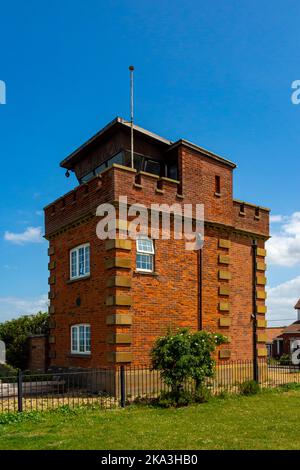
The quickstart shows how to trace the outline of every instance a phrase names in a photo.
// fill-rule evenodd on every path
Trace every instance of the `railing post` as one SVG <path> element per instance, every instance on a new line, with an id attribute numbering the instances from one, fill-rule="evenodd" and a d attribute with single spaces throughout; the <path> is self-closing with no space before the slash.
<path id="1" fill-rule="evenodd" d="M 22 412 L 23 410 L 23 374 L 21 370 L 18 371 L 17 381 L 17 385 L 18 403 L 18 412 Z"/>
<path id="2" fill-rule="evenodd" d="M 121 365 L 120 370 L 120 387 L 121 397 L 120 404 L 122 408 L 124 408 L 126 404 L 125 389 L 125 369 L 124 365 Z"/>

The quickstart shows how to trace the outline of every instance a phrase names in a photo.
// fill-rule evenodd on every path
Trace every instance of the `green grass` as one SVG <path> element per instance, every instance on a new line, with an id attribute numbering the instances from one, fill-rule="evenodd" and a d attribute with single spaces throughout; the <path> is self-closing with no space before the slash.
<path id="1" fill-rule="evenodd" d="M 267 392 L 248 397 L 213 398 L 208 403 L 177 409 L 166 409 L 142 406 L 132 406 L 125 409 L 108 410 L 92 409 L 80 409 L 72 411 L 64 409 L 50 412 L 25 414 L 21 417 L 8 416 L 0 426 L 0 449 L 106 449 L 110 450 L 123 449 L 183 449 L 299 449 L 300 441 L 299 411 L 300 407 L 300 390 L 289 390 L 278 392 Z"/>

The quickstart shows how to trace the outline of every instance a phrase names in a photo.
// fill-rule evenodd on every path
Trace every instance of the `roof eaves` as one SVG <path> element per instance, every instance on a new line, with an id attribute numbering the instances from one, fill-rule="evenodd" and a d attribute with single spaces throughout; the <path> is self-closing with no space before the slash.
<path id="1" fill-rule="evenodd" d="M 70 154 L 66 158 L 60 162 L 60 167 L 65 167 L 71 159 L 72 159 L 88 146 L 91 144 L 102 135 L 115 125 L 118 124 L 124 125 L 125 127 L 130 128 L 132 123 L 120 117 L 116 117 L 103 128 L 99 131 L 83 144 Z M 143 134 L 150 138 L 169 146 L 173 142 L 160 136 L 139 126 L 134 125 L 134 130 Z"/>
<path id="2" fill-rule="evenodd" d="M 210 151 L 191 142 L 187 140 L 183 139 L 179 139 L 178 141 L 174 142 L 168 150 L 169 151 L 176 147 L 180 145 L 183 145 L 191 149 L 201 153 L 220 162 L 229 166 L 236 169 L 237 165 L 235 163 L 225 158 Z"/>

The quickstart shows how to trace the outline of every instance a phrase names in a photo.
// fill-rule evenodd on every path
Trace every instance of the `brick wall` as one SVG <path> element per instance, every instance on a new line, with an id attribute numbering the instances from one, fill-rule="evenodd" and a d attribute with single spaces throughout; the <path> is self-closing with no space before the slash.
<path id="1" fill-rule="evenodd" d="M 47 335 L 35 335 L 28 338 L 28 360 L 27 369 L 31 371 L 40 371 L 44 372 L 47 370 L 49 363 L 49 356 L 48 339 Z"/>
<path id="2" fill-rule="evenodd" d="M 200 327 L 212 331 L 220 331 L 230 338 L 229 344 L 222 346 L 218 355 L 223 359 L 248 359 L 252 357 L 252 240 L 257 238 L 259 248 L 257 257 L 258 283 L 257 291 L 259 356 L 265 355 L 264 337 L 265 319 L 265 259 L 264 244 L 269 232 L 269 212 L 261 208 L 258 213 L 256 207 L 248 203 L 243 206 L 232 198 L 232 169 L 224 164 L 200 156 L 183 146 L 178 149 L 182 182 L 157 177 L 119 166 L 115 166 L 103 173 L 101 178 L 96 178 L 76 189 L 46 208 L 46 236 L 49 240 L 50 296 L 51 327 L 50 346 L 51 365 L 63 367 L 97 367 L 122 362 L 144 365 L 149 363 L 149 352 L 156 337 L 165 334 L 168 328 L 187 326 L 196 331 Z M 185 251 L 183 240 L 156 240 L 155 273 L 150 275 L 135 272 L 135 242 L 116 244 L 99 240 L 96 235 L 96 226 L 99 218 L 94 215 L 99 203 L 116 201 L 119 196 L 127 196 L 129 204 L 137 202 L 146 204 L 205 203 L 205 243 L 202 251 L 201 292 L 199 274 L 199 252 Z M 89 241 L 91 252 L 91 273 L 89 278 L 69 282 L 69 253 L 72 248 Z M 91 323 L 92 354 L 86 357 L 70 355 L 70 326 L 79 323 Z M 215 194 L 215 174 L 221 177 L 221 194 Z"/>

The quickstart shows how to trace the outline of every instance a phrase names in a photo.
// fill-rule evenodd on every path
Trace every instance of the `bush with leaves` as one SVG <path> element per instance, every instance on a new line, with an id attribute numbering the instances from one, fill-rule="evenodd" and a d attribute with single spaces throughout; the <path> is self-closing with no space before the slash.
<path id="1" fill-rule="evenodd" d="M 240 393 L 240 394 L 245 395 L 253 395 L 257 394 L 260 390 L 260 386 L 258 382 L 254 380 L 249 380 L 243 382 L 238 385 Z"/>
<path id="2" fill-rule="evenodd" d="M 279 359 L 279 364 L 282 365 L 289 365 L 291 361 L 290 362 L 290 358 L 289 354 L 283 354 Z"/>
<path id="3" fill-rule="evenodd" d="M 212 356 L 217 345 L 227 342 L 226 336 L 216 333 L 211 333 L 204 331 L 199 331 L 191 334 L 188 329 L 180 329 L 177 333 L 173 334 L 170 330 L 166 336 L 158 338 L 155 343 L 151 352 L 152 364 L 153 369 L 159 370 L 164 381 L 171 389 L 170 393 L 174 399 L 175 402 L 179 403 L 180 397 L 183 392 L 185 384 L 192 380 L 195 384 L 195 395 L 199 395 L 204 386 L 205 379 L 213 377 L 215 369 L 215 361 Z"/>
<path id="4" fill-rule="evenodd" d="M 27 367 L 28 353 L 28 336 L 36 334 L 47 334 L 49 329 L 49 314 L 40 312 L 35 315 L 22 316 L 16 319 L 10 320 L 0 324 L 0 340 L 4 340 L 6 347 L 6 360 L 9 365 L 15 368 L 24 369 Z"/>

